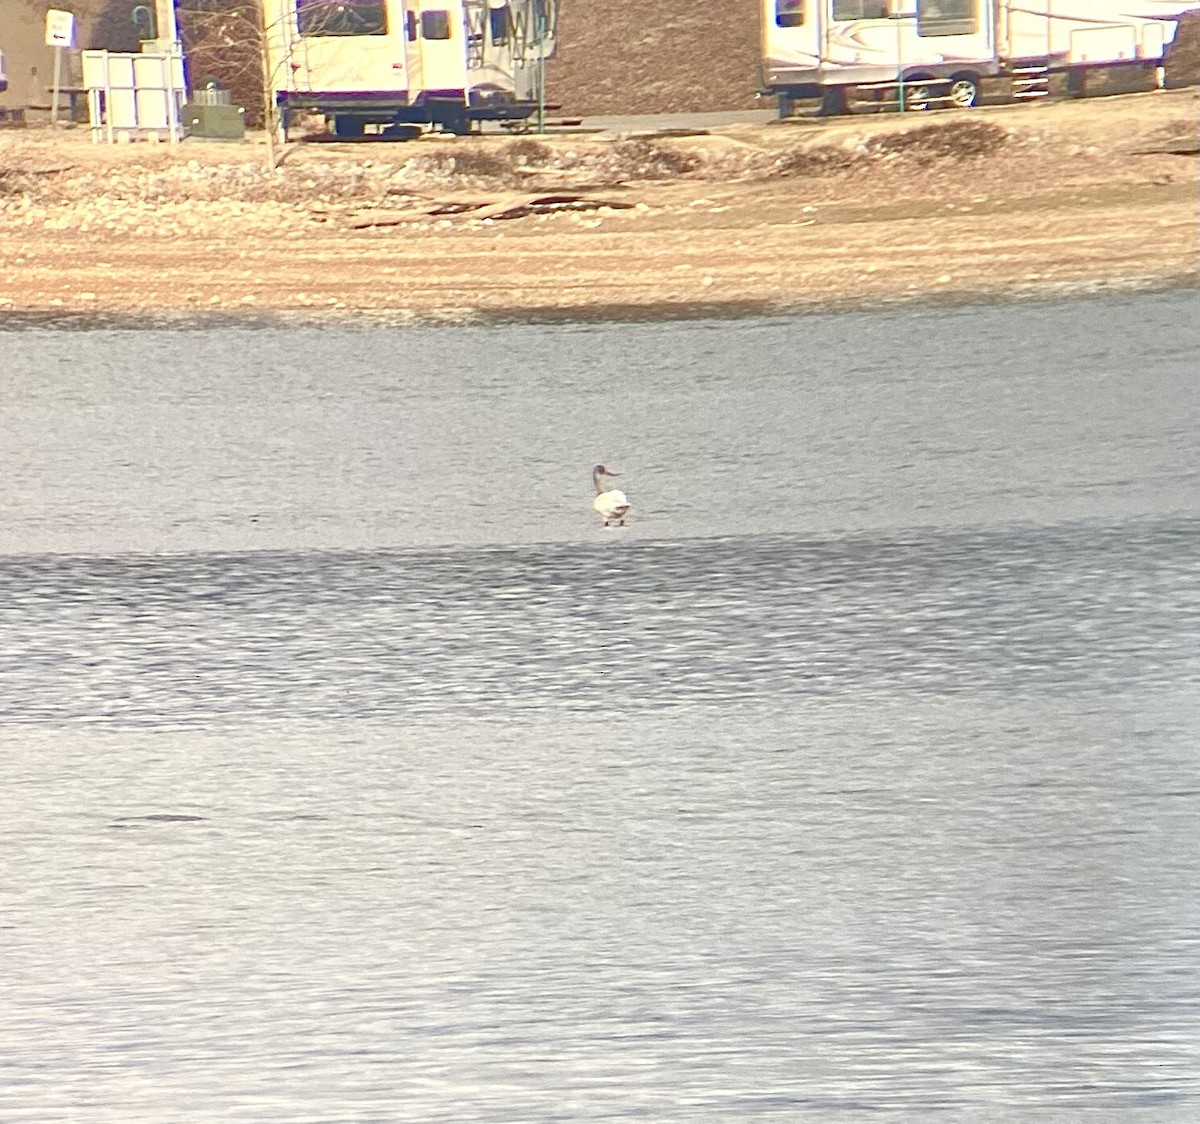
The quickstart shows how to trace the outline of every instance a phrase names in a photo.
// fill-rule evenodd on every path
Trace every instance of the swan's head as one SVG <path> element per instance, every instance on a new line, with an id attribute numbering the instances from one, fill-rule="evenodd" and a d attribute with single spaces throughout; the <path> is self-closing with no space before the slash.
<path id="1" fill-rule="evenodd" d="M 593 470 L 593 477 L 598 478 L 603 476 L 614 477 L 620 474 L 608 468 L 602 464 L 597 464 Z"/>

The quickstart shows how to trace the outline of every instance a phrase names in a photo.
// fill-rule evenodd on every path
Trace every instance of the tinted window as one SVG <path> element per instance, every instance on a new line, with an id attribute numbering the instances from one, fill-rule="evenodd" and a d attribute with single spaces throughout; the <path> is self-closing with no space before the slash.
<path id="1" fill-rule="evenodd" d="M 834 0 L 832 16 L 834 20 L 846 20 L 886 18 L 888 14 L 888 0 Z"/>
<path id="2" fill-rule="evenodd" d="M 509 37 L 509 27 L 510 13 L 508 5 L 498 7 L 489 8 L 489 19 L 490 39 L 493 44 L 501 44 L 507 42 Z"/>
<path id="3" fill-rule="evenodd" d="M 976 14 L 976 0 L 918 0 L 917 6 L 918 24 L 918 35 L 923 36 L 972 34 L 978 31 L 978 22 Z"/>
<path id="4" fill-rule="evenodd" d="M 445 10 L 429 10 L 421 12 L 421 34 L 424 39 L 433 40 L 447 40 L 451 38 L 451 30 L 450 13 Z"/>
<path id="5" fill-rule="evenodd" d="M 331 36 L 381 35 L 387 33 L 385 0 L 296 0 L 297 25 L 300 35 L 310 37 Z"/>
<path id="6" fill-rule="evenodd" d="M 776 0 L 775 9 L 775 21 L 778 27 L 793 27 L 802 25 L 804 21 L 804 0 Z"/>

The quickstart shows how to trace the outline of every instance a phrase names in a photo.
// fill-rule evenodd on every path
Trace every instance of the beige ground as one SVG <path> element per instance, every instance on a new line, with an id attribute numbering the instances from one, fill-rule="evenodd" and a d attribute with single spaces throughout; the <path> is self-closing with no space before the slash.
<path id="1" fill-rule="evenodd" d="M 536 315 L 683 314 L 929 298 L 952 299 L 1195 283 L 1198 259 L 1197 91 L 1185 91 L 928 114 L 859 116 L 833 121 L 728 127 L 706 136 L 642 139 L 616 136 L 432 138 L 410 143 L 294 145 L 278 172 L 265 172 L 261 144 L 90 145 L 83 131 L 0 130 L 0 313 L 294 312 L 458 319 Z"/>

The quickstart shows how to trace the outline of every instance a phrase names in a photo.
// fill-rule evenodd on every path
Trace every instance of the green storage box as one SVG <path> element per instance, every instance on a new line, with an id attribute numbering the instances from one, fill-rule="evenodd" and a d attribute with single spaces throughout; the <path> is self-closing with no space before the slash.
<path id="1" fill-rule="evenodd" d="M 235 140 L 243 139 L 245 134 L 244 109 L 238 106 L 214 104 L 200 104 L 190 102 L 183 105 L 183 126 L 192 138 Z"/>

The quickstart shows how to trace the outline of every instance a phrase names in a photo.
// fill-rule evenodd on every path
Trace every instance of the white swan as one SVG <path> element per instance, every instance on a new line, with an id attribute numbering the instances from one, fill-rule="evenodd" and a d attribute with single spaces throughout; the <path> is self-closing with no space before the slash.
<path id="1" fill-rule="evenodd" d="M 614 523 L 620 526 L 624 526 L 624 518 L 631 506 L 622 490 L 608 487 L 606 479 L 620 474 L 606 468 L 602 463 L 594 467 L 592 475 L 596 494 L 592 507 L 604 520 L 604 527 Z"/>

